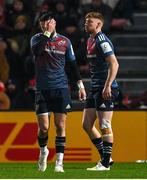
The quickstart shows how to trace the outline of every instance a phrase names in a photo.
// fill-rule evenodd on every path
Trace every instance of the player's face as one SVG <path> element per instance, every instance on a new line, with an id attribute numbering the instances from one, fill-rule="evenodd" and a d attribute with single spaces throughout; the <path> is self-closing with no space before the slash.
<path id="1" fill-rule="evenodd" d="M 92 33 L 96 31 L 99 26 L 99 22 L 100 22 L 98 19 L 94 18 L 86 18 L 85 24 L 85 28 L 86 32 L 91 34 Z"/>
<path id="2" fill-rule="evenodd" d="M 46 29 L 46 27 L 45 26 L 47 21 L 40 21 L 40 23 L 39 23 L 42 31 L 44 32 Z"/>

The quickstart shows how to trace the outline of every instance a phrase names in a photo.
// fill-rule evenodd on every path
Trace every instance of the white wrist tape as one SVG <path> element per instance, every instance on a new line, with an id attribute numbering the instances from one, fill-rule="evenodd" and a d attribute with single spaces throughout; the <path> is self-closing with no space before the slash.
<path id="1" fill-rule="evenodd" d="M 83 89 L 82 88 L 84 89 L 84 85 L 82 81 L 81 81 L 77 83 L 79 89 Z"/>
<path id="2" fill-rule="evenodd" d="M 45 31 L 44 34 L 46 36 L 49 38 L 51 34 L 49 31 Z"/>

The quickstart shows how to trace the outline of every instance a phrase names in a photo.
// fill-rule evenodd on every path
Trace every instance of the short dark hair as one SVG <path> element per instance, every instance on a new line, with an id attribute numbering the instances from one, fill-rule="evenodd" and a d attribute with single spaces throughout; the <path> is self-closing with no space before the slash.
<path id="1" fill-rule="evenodd" d="M 104 18 L 102 14 L 98 12 L 90 12 L 86 14 L 85 19 L 89 18 L 93 18 L 100 19 L 104 24 Z"/>
<path id="2" fill-rule="evenodd" d="M 46 21 L 54 18 L 54 14 L 51 12 L 45 12 L 41 13 L 38 20 L 41 21 Z"/>

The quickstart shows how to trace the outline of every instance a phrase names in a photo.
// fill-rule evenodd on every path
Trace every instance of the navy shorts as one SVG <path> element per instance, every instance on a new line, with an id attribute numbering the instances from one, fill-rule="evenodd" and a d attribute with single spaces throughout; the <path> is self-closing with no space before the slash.
<path id="1" fill-rule="evenodd" d="M 119 92 L 118 88 L 112 88 L 111 93 L 112 93 L 112 97 L 111 98 L 107 100 L 103 99 L 102 94 L 103 89 L 100 89 L 94 92 L 90 91 L 90 92 L 86 100 L 85 109 L 90 108 L 96 108 L 97 111 L 113 111 L 115 109 L 114 104 L 115 101 L 118 96 Z"/>
<path id="2" fill-rule="evenodd" d="M 70 91 L 66 88 L 62 89 L 58 89 L 48 90 L 37 90 L 35 94 L 35 110 L 37 115 L 53 112 L 56 113 L 66 113 L 70 111 L 71 111 L 71 98 L 69 92 Z"/>

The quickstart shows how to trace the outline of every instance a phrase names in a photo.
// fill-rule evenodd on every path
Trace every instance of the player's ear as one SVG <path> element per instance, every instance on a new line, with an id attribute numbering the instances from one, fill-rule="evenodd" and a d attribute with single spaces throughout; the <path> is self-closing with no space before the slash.
<path id="1" fill-rule="evenodd" d="M 55 27 L 57 23 L 56 24 L 56 19 L 55 22 Z"/>
<path id="2" fill-rule="evenodd" d="M 100 22 L 98 22 L 96 28 L 97 30 L 100 26 Z"/>

